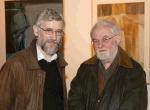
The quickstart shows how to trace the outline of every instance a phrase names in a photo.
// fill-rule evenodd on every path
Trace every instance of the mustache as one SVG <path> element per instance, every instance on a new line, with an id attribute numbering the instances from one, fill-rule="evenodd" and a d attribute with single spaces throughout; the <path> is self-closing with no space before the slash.
<path id="1" fill-rule="evenodd" d="M 58 45 L 60 43 L 58 41 L 52 40 L 48 40 L 44 43 L 53 43 Z"/>
<path id="2" fill-rule="evenodd" d="M 62 42 L 61 41 L 51 40 L 47 40 L 47 42 L 46 40 L 44 44 L 48 43 L 52 43 L 56 45 L 60 48 L 62 46 Z"/>
<path id="3" fill-rule="evenodd" d="M 57 41 L 53 40 L 48 40 L 44 42 L 44 44 L 48 43 L 52 43 L 59 46 L 61 44 Z"/>

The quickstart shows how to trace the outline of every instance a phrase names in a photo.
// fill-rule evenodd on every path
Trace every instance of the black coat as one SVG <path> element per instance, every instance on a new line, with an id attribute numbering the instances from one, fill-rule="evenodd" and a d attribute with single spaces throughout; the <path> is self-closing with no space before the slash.
<path id="1" fill-rule="evenodd" d="M 103 94 L 102 96 L 99 96 L 98 91 L 99 91 L 98 86 L 98 58 L 94 57 L 82 63 L 77 73 L 77 74 L 71 83 L 71 88 L 69 94 L 69 100 L 68 98 L 69 104 L 69 110 L 147 110 L 147 89 L 146 82 L 145 73 L 140 65 L 135 61 L 127 56 L 127 55 L 121 48 L 119 51 L 120 54 L 119 59 L 119 66 L 116 73 L 112 75 L 110 79 L 108 80 L 104 89 Z"/>

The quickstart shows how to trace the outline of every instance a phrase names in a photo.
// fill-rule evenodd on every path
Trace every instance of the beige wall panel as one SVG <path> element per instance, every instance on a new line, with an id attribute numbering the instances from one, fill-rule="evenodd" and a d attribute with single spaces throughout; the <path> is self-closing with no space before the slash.
<path id="1" fill-rule="evenodd" d="M 66 28 L 65 33 L 66 31 L 65 42 L 65 58 L 69 64 L 66 69 L 67 77 L 67 85 L 68 91 L 70 87 L 70 83 L 72 79 L 76 74 L 77 70 L 80 65 L 80 63 L 87 59 L 91 56 L 91 47 L 90 38 L 89 34 L 91 25 L 91 0 L 64 0 L 64 7 L 63 5 L 64 10 L 64 14 L 66 22 Z"/>

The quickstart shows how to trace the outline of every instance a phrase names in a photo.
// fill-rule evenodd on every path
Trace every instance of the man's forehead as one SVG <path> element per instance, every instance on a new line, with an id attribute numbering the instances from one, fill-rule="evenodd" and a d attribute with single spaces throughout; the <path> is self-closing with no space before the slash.
<path id="1" fill-rule="evenodd" d="M 96 26 L 95 30 L 105 31 L 106 30 L 110 31 L 112 28 L 109 26 L 100 25 Z"/>
<path id="2" fill-rule="evenodd" d="M 112 34 L 112 29 L 110 27 L 102 26 L 98 26 L 100 27 L 96 27 L 93 32 L 95 34 L 109 34 L 107 35 Z"/>
<path id="3" fill-rule="evenodd" d="M 62 24 L 62 21 L 50 20 L 45 20 L 40 22 L 42 23 L 40 24 L 49 24 L 58 23 Z"/>
<path id="4" fill-rule="evenodd" d="M 58 21 L 52 20 L 54 21 L 44 21 L 40 24 L 46 27 L 51 27 L 56 28 L 54 27 L 59 28 L 57 27 L 62 28 L 63 28 L 63 24 L 62 21 Z"/>

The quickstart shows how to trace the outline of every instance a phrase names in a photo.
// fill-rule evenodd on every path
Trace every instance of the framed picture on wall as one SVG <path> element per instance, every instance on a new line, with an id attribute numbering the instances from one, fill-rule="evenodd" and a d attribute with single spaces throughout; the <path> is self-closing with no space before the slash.
<path id="1" fill-rule="evenodd" d="M 98 20 L 103 18 L 110 19 L 117 23 L 120 28 L 121 28 L 122 34 L 122 39 L 120 45 L 132 58 L 139 62 L 144 69 L 146 73 L 147 82 L 149 85 L 150 81 L 150 51 L 149 47 L 150 39 L 150 12 L 149 14 L 150 9 L 150 5 L 149 1 L 143 0 L 121 0 L 123 1 L 117 0 L 93 0 L 93 24 Z"/>

